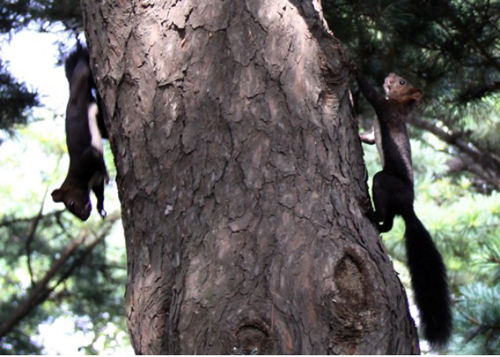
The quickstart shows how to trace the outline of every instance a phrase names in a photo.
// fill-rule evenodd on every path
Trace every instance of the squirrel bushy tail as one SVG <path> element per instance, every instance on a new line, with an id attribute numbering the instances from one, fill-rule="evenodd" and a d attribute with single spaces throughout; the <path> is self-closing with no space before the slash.
<path id="1" fill-rule="evenodd" d="M 445 345 L 449 340 L 452 330 L 452 318 L 445 265 L 430 235 L 416 215 L 412 208 L 403 215 L 406 225 L 405 237 L 408 263 L 416 303 L 420 312 L 421 324 L 424 336 L 430 343 L 433 348 L 439 348 Z"/>

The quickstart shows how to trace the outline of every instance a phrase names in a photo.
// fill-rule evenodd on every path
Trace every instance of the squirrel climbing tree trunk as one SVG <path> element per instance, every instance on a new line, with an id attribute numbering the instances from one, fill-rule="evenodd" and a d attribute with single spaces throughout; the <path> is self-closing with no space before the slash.
<path id="1" fill-rule="evenodd" d="M 105 106 L 105 118 L 116 163 L 128 259 L 128 280 L 125 305 L 133 348 L 140 354 L 222 354 L 226 353 L 293 354 L 409 354 L 418 352 L 417 333 L 409 313 L 405 294 L 376 231 L 364 214 L 368 203 L 365 166 L 356 123 L 349 110 L 347 52 L 325 25 L 319 0 L 254 0 L 82 1 L 94 75 Z"/>

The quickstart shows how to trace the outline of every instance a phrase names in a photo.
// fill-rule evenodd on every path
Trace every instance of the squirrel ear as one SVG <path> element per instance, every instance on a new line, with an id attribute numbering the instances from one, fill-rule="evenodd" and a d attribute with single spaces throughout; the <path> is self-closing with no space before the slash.
<path id="1" fill-rule="evenodd" d="M 411 99 L 412 97 L 415 102 L 415 104 L 418 108 L 418 106 L 422 105 L 422 100 L 423 94 L 421 90 L 417 89 L 411 94 Z"/>
<path id="2" fill-rule="evenodd" d="M 64 198 L 64 192 L 60 189 L 55 189 L 51 194 L 52 198 L 54 202 L 62 202 Z"/>

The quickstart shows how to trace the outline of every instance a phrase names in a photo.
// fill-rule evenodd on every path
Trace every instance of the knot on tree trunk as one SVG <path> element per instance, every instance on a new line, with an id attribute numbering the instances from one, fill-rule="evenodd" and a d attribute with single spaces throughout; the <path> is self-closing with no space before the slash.
<path id="1" fill-rule="evenodd" d="M 357 347 L 360 343 L 362 339 L 374 332 L 378 325 L 379 316 L 376 299 L 374 297 L 374 288 L 371 283 L 373 272 L 369 269 L 370 264 L 362 252 L 358 249 L 354 247 L 346 247 L 343 257 L 337 262 L 334 272 L 334 279 L 336 286 L 333 292 L 325 298 L 326 311 L 325 316 L 333 328 L 333 343 L 330 347 L 330 352 L 337 354 L 336 345 L 343 346 L 350 345 L 351 347 L 347 349 L 350 353 L 357 353 Z"/>
<path id="2" fill-rule="evenodd" d="M 224 341 L 228 353 L 238 355 L 270 355 L 275 354 L 279 351 L 276 337 L 263 318 L 252 317 L 250 318 L 238 319 L 241 321 L 234 327 L 230 328 L 227 340 Z"/>

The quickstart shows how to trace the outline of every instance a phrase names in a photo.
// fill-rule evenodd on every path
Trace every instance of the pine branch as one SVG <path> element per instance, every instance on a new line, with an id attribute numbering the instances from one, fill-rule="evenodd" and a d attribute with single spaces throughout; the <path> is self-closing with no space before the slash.
<path id="1" fill-rule="evenodd" d="M 431 121 L 425 120 L 418 118 L 414 115 L 411 115 L 407 118 L 409 123 L 416 127 L 430 132 L 443 141 L 455 147 L 461 152 L 465 154 L 467 158 L 461 158 L 466 167 L 467 170 L 484 180 L 493 185 L 496 189 L 500 191 L 500 159 L 490 153 L 479 148 L 466 141 L 462 140 L 459 135 L 449 133 L 433 124 Z"/>
<path id="2" fill-rule="evenodd" d="M 466 24 L 463 23 L 457 14 L 457 9 L 453 8 L 449 1 L 441 0 L 441 9 L 445 11 L 447 16 L 458 31 L 462 33 L 468 33 L 470 32 Z M 500 71 L 500 61 L 489 52 L 486 47 L 480 41 L 476 36 L 468 36 L 469 41 L 474 47 L 483 57 L 487 62 L 490 65 Z"/>
<path id="3" fill-rule="evenodd" d="M 0 228 L 3 227 L 9 227 L 16 224 L 21 223 L 30 222 L 37 218 L 38 216 L 38 212 L 35 216 L 19 218 L 17 218 L 9 220 L 3 220 L 0 224 Z M 65 209 L 61 209 L 59 210 L 47 213 L 42 216 L 42 218 L 46 218 L 54 216 L 57 218 L 58 217 L 65 211 Z"/>

